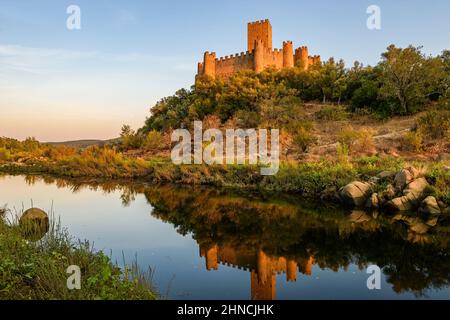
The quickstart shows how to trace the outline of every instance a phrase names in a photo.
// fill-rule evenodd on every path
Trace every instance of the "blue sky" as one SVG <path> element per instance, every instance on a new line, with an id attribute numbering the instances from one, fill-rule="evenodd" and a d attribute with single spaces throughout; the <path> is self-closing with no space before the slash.
<path id="1" fill-rule="evenodd" d="M 280 47 L 284 40 L 294 40 L 294 46 L 307 45 L 312 54 L 320 54 L 324 60 L 331 56 L 344 59 L 348 65 L 357 60 L 367 64 L 375 64 L 383 50 L 391 43 L 401 46 L 422 45 L 425 53 L 434 55 L 450 47 L 450 1 L 427 1 L 412 0 L 382 1 L 373 0 L 321 1 L 253 1 L 210 1 L 78 0 L 0 0 L 0 136 L 10 136 L 21 139 L 32 135 L 43 141 L 95 138 L 103 139 L 117 136 L 123 122 L 136 128 L 141 126 L 151 107 L 156 101 L 180 88 L 192 86 L 197 64 L 205 50 L 216 51 L 219 56 L 246 51 L 246 22 L 268 18 L 272 22 L 274 47 Z M 71 3 L 81 7 L 81 30 L 70 31 L 66 28 L 67 8 Z M 373 3 L 381 8 L 381 30 L 367 30 L 367 7 Z"/>

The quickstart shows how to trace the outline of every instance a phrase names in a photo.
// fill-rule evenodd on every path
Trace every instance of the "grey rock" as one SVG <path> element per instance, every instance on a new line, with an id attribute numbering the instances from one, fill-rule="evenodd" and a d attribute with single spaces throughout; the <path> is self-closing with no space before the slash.
<path id="1" fill-rule="evenodd" d="M 373 186 L 371 183 L 367 183 L 358 181 L 354 181 L 343 187 L 339 191 L 339 196 L 342 202 L 346 205 L 358 207 L 364 206 L 365 203 L 371 192 Z"/>
<path id="2" fill-rule="evenodd" d="M 384 171 L 380 172 L 377 176 L 378 178 L 383 179 L 392 178 L 396 176 L 396 172 L 392 171 Z"/>
<path id="3" fill-rule="evenodd" d="M 394 181 L 395 188 L 398 190 L 402 190 L 410 183 L 416 178 L 418 177 L 419 173 L 419 171 L 413 167 L 409 167 L 399 171 L 396 175 Z"/>
<path id="4" fill-rule="evenodd" d="M 408 186 L 404 189 L 402 197 L 398 197 L 391 200 L 386 203 L 386 208 L 391 211 L 408 211 L 416 209 L 419 205 L 423 196 L 424 189 L 429 185 L 425 178 L 420 178 L 415 180 L 408 184 Z"/>

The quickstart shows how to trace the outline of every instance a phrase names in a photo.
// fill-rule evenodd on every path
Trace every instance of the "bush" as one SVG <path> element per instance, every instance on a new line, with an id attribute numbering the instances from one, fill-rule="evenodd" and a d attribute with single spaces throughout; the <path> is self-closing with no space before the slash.
<path id="1" fill-rule="evenodd" d="M 337 121 L 344 120 L 348 119 L 350 114 L 349 114 L 343 106 L 325 106 L 324 108 L 317 112 L 316 111 L 315 117 L 320 120 L 331 121 Z"/>
<path id="2" fill-rule="evenodd" d="M 293 140 L 294 144 L 302 151 L 300 152 L 306 152 L 310 146 L 316 142 L 317 138 L 309 131 L 306 128 L 302 127 L 298 130 L 297 134 L 294 135 Z"/>
<path id="3" fill-rule="evenodd" d="M 4 148 L 0 148 L 0 161 L 9 161 L 11 157 L 11 155 L 10 151 Z"/>
<path id="4" fill-rule="evenodd" d="M 427 112 L 424 116 L 420 117 L 417 122 L 417 129 L 422 135 L 424 137 L 431 139 L 438 139 L 448 137 L 450 136 L 450 111 L 446 110 L 441 111 L 431 111 Z"/>
<path id="5" fill-rule="evenodd" d="M 146 136 L 143 146 L 146 150 L 151 151 L 159 151 L 163 149 L 164 149 L 165 145 L 164 146 L 163 136 L 160 132 L 153 130 L 152 129 Z"/>
<path id="6" fill-rule="evenodd" d="M 405 144 L 406 148 L 417 152 L 421 151 L 423 143 L 423 136 L 421 132 L 419 131 L 411 131 L 407 133 L 406 133 L 404 137 Z"/>
<path id="7" fill-rule="evenodd" d="M 336 147 L 337 155 L 339 163 L 344 163 L 342 164 L 349 163 L 349 148 L 346 144 L 340 143 L 338 143 Z"/>
<path id="8" fill-rule="evenodd" d="M 365 151 L 372 150 L 375 148 L 375 144 L 373 138 L 374 133 L 375 133 L 373 129 L 365 128 L 359 130 L 356 145 L 357 150 L 361 152 Z"/>
<path id="9" fill-rule="evenodd" d="M 347 147 L 348 151 L 351 151 L 353 146 L 354 146 L 358 139 L 360 135 L 358 131 L 354 130 L 351 126 L 347 126 L 343 128 L 342 128 L 337 137 L 340 144 Z"/>

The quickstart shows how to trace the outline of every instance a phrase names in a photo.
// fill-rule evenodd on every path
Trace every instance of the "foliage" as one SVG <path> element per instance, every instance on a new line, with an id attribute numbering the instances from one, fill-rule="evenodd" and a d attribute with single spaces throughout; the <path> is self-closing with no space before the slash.
<path id="1" fill-rule="evenodd" d="M 280 70 L 268 69 L 258 74 L 252 71 L 243 71 L 236 74 L 226 81 L 218 79 L 214 80 L 208 77 L 199 77 L 193 87 L 189 90 L 184 89 L 177 91 L 174 95 L 163 99 L 151 108 L 151 114 L 139 132 L 148 132 L 152 130 L 165 131 L 172 128 L 190 128 L 194 120 L 203 120 L 206 116 L 214 114 L 224 123 L 236 117 L 239 126 L 248 127 L 257 127 L 272 121 L 274 113 L 287 111 L 281 118 L 290 113 L 296 115 L 292 106 L 301 105 L 301 101 L 318 101 L 349 104 L 351 111 L 366 109 L 382 117 L 414 113 L 425 109 L 430 101 L 439 100 L 441 104 L 448 105 L 450 81 L 449 51 L 445 49 L 441 55 L 434 57 L 426 57 L 418 47 L 397 48 L 391 44 L 382 55 L 382 59 L 375 67 L 365 66 L 357 62 L 348 70 L 342 61 L 336 61 L 333 57 L 325 62 L 311 66 L 305 71 L 301 66 Z M 323 119 L 346 118 L 346 113 L 341 109 L 324 109 L 318 117 Z M 291 109 L 285 111 L 283 107 Z"/>
<path id="2" fill-rule="evenodd" d="M 295 135 L 294 134 L 293 140 L 295 145 L 299 148 L 301 152 L 306 152 L 311 145 L 315 143 L 317 139 L 308 129 L 304 127 L 300 127 Z"/>
<path id="3" fill-rule="evenodd" d="M 442 110 L 440 111 L 434 110 L 428 112 L 417 120 L 417 130 L 424 136 L 430 139 L 438 139 L 448 137 L 450 137 L 450 110 Z"/>
<path id="4" fill-rule="evenodd" d="M 349 114 L 344 107 L 340 106 L 326 106 L 323 108 L 315 114 L 315 117 L 320 120 L 327 121 L 339 121 L 348 119 L 349 115 Z"/>
<path id="5" fill-rule="evenodd" d="M 157 295 L 151 284 L 151 274 L 143 274 L 134 267 L 125 267 L 121 269 L 111 263 L 110 259 L 100 251 L 95 253 L 87 242 L 76 242 L 71 239 L 67 232 L 58 225 L 53 225 L 43 239 L 36 242 L 24 240 L 19 226 L 8 224 L 0 216 L 0 299 L 13 299 L 24 300 L 37 299 L 41 300 L 60 299 L 88 300 L 107 299 L 115 300 L 120 299 L 128 299 L 132 300 L 141 299 L 156 299 Z M 69 290 L 66 285 L 68 276 L 66 270 L 69 265 L 78 265 L 82 271 L 81 284 L 81 290 Z"/>
<path id="6" fill-rule="evenodd" d="M 8 153 L 8 159 L 3 159 L 0 156 L 0 164 L 3 171 L 29 170 L 38 173 L 50 173 L 60 175 L 77 177 L 82 176 L 104 177 L 115 178 L 128 178 L 136 176 L 144 176 L 149 174 L 150 170 L 149 164 L 145 160 L 139 159 L 126 158 L 112 146 L 92 146 L 85 149 L 77 149 L 64 146 L 57 146 L 32 142 L 33 147 L 30 149 L 30 140 L 20 141 L 14 139 L 4 138 L 0 138 L 0 150 L 5 149 Z"/>
<path id="7" fill-rule="evenodd" d="M 158 151 L 164 149 L 165 145 L 164 146 L 163 136 L 159 131 L 153 130 L 149 132 L 148 132 L 143 143 L 143 147 L 145 150 L 154 151 Z"/>
<path id="8" fill-rule="evenodd" d="M 120 137 L 120 141 L 121 147 L 125 150 L 132 149 L 136 149 L 140 148 L 143 144 L 144 140 L 142 136 L 143 135 L 138 134 L 128 125 L 123 125 L 121 131 Z"/>
<path id="9" fill-rule="evenodd" d="M 389 99 L 395 99 L 399 106 L 399 110 L 395 110 L 395 113 L 402 114 L 409 114 L 420 109 L 433 94 L 442 94 L 441 82 L 448 76 L 445 71 L 441 58 L 426 58 L 419 47 L 396 48 L 393 44 L 387 48 L 387 52 L 382 54 L 382 62 L 380 63 L 381 73 L 381 95 Z"/>
<path id="10" fill-rule="evenodd" d="M 418 152 L 422 150 L 423 142 L 423 136 L 421 132 L 422 131 L 409 131 L 404 135 L 405 143 L 406 147 L 411 149 L 413 151 Z"/>

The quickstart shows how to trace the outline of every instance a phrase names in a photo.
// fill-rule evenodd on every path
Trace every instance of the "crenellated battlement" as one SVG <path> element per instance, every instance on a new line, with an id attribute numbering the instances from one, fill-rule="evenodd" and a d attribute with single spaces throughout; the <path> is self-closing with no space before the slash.
<path id="1" fill-rule="evenodd" d="M 197 76 L 202 75 L 207 75 L 213 78 L 227 79 L 235 73 L 244 70 L 252 70 L 256 72 L 260 72 L 269 67 L 277 69 L 287 68 L 291 68 L 295 66 L 302 66 L 307 70 L 309 66 L 320 62 L 320 55 L 309 56 L 308 47 L 304 46 L 300 46 L 294 50 L 293 42 L 289 40 L 282 43 L 282 48 L 272 48 L 272 27 L 268 19 L 265 19 L 248 23 L 248 33 L 247 40 L 248 46 L 247 51 L 229 55 L 222 57 L 216 57 L 216 53 L 208 51 L 204 53 L 204 61 L 198 64 L 198 71 Z"/>

